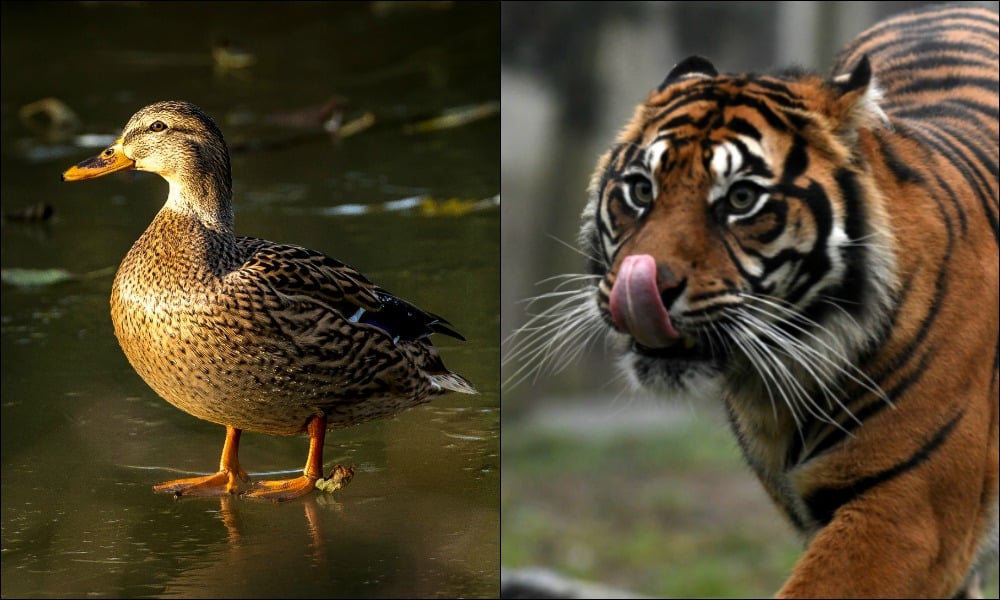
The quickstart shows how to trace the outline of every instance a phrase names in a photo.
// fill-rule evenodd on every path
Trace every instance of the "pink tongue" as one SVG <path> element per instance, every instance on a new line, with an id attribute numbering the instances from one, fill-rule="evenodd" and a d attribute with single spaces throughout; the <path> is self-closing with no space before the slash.
<path id="1" fill-rule="evenodd" d="M 661 300 L 657 284 L 657 270 L 655 261 L 651 255 L 631 255 L 624 259 L 612 289 L 610 300 L 610 310 L 613 321 L 620 329 L 630 334 L 640 344 L 648 348 L 661 348 L 672 345 L 680 336 L 673 326 Z"/>

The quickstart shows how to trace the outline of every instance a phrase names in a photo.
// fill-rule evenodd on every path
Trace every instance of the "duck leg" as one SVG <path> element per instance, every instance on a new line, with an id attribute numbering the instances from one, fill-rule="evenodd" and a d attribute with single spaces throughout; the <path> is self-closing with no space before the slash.
<path id="1" fill-rule="evenodd" d="M 223 496 L 237 493 L 241 481 L 249 481 L 247 474 L 241 467 L 238 460 L 239 441 L 241 430 L 233 427 L 227 426 L 226 438 L 220 461 L 219 472 L 212 475 L 174 480 L 152 486 L 155 492 L 172 493 L 176 496 Z"/>
<path id="2" fill-rule="evenodd" d="M 310 440 L 309 451 L 306 464 L 301 477 L 285 480 L 269 480 L 256 482 L 244 495 L 251 498 L 265 499 L 278 502 L 295 498 L 308 493 L 316 486 L 316 482 L 323 477 L 323 464 L 322 455 L 327 423 L 326 417 L 321 415 L 310 418 L 307 424 L 307 430 Z"/>

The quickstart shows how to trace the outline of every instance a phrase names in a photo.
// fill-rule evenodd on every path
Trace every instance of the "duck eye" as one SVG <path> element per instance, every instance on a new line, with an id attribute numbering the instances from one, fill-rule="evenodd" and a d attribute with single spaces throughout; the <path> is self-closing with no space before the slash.
<path id="1" fill-rule="evenodd" d="M 167 129 L 166 124 L 161 121 L 157 120 L 152 123 L 149 127 L 149 130 L 153 132 L 161 132 Z"/>

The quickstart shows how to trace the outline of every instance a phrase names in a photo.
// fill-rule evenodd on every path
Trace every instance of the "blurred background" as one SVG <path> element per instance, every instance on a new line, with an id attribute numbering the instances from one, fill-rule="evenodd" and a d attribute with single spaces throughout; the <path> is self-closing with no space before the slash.
<path id="1" fill-rule="evenodd" d="M 496 597 L 499 578 L 499 3 L 392 3 L 3 3 L 1 22 L 0 147 L 2 230 L 2 569 L 0 596 L 17 597 Z M 175 499 L 151 492 L 155 482 L 216 470 L 225 429 L 196 419 L 162 401 L 133 372 L 114 339 L 107 302 L 114 270 L 166 199 L 167 184 L 148 173 L 122 173 L 70 185 L 59 180 L 64 169 L 103 150 L 138 108 L 167 98 L 198 103 L 218 124 L 231 148 L 237 233 L 306 246 L 350 264 L 387 289 L 450 321 L 468 340 L 437 339 L 444 362 L 477 385 L 480 396 L 449 394 L 398 416 L 332 432 L 325 439 L 326 470 L 339 463 L 358 467 L 352 484 L 332 494 L 317 493 L 280 505 L 231 499 Z M 308 440 L 247 434 L 242 437 L 240 462 L 254 477 L 301 472 Z"/>
<path id="2" fill-rule="evenodd" d="M 775 593 L 801 553 L 801 545 L 744 466 L 719 406 L 670 405 L 628 389 L 598 343 L 563 371 L 503 388 L 502 558 L 505 568 L 545 567 L 567 575 L 654 596 L 699 596 L 762 597 Z M 584 273 L 584 258 L 573 250 L 593 165 L 650 90 L 659 84 L 673 65 L 691 54 L 706 56 L 723 72 L 764 71 L 772 67 L 796 64 L 826 73 L 836 52 L 855 35 L 883 17 L 925 4 L 921 2 L 640 2 L 595 3 L 546 2 L 501 4 L 502 171 L 502 336 L 506 338 L 526 321 L 524 299 L 553 290 L 555 282 L 537 283 L 556 274 Z M 524 363 L 505 364 L 502 377 L 509 380 Z M 518 346 L 507 340 L 502 351 L 507 356 Z M 995 11 L 998 2 L 979 2 Z M 988 590 L 996 597 L 996 577 Z"/>

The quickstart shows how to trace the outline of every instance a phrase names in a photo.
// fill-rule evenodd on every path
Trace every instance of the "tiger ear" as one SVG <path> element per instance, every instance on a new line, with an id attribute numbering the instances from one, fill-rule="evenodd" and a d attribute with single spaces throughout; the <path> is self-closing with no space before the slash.
<path id="1" fill-rule="evenodd" d="M 882 96 L 872 72 L 871 63 L 866 53 L 850 72 L 836 77 L 832 80 L 831 85 L 834 95 L 831 111 L 840 131 L 850 136 L 854 134 L 859 126 L 869 126 L 874 127 L 888 122 L 887 118 L 878 103 Z"/>
<path id="2" fill-rule="evenodd" d="M 657 89 L 658 92 L 663 91 L 668 85 L 676 80 L 686 76 L 713 77 L 719 75 L 713 64 L 707 59 L 701 56 L 693 55 L 683 60 L 674 66 L 665 79 Z"/>
<path id="3" fill-rule="evenodd" d="M 863 54 L 858 62 L 850 73 L 845 74 L 835 77 L 833 81 L 835 87 L 839 90 L 841 94 L 846 94 L 867 88 L 871 81 L 871 65 L 867 54 Z"/>

